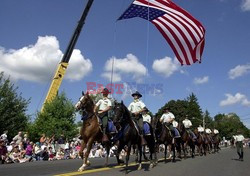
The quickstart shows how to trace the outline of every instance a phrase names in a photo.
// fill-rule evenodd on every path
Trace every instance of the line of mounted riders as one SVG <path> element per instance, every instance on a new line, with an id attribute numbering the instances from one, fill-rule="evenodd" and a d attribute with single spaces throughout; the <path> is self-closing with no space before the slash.
<path id="1" fill-rule="evenodd" d="M 157 153 L 161 144 L 165 145 L 164 154 L 165 163 L 167 158 L 167 152 L 168 148 L 173 152 L 172 161 L 175 162 L 176 156 L 175 151 L 179 152 L 177 157 L 181 158 L 181 149 L 186 159 L 188 145 L 191 151 L 191 157 L 195 157 L 195 149 L 196 145 L 200 155 L 206 155 L 207 152 L 218 152 L 219 148 L 220 139 L 218 134 L 218 130 L 214 130 L 211 134 L 204 133 L 204 128 L 200 126 L 192 132 L 190 128 L 192 124 L 188 117 L 181 123 L 177 125 L 173 115 L 168 107 L 164 109 L 164 114 L 158 119 L 151 119 L 147 113 L 148 111 L 144 103 L 139 99 L 143 96 L 137 91 L 131 95 L 135 99 L 132 101 L 128 108 L 122 103 L 115 102 L 112 108 L 111 100 L 108 97 L 109 91 L 106 87 L 101 92 L 104 96 L 96 104 L 88 93 L 82 93 L 82 96 L 75 106 L 75 107 L 82 115 L 83 124 L 81 129 L 80 136 L 82 140 L 81 147 L 79 154 L 83 159 L 83 164 L 79 169 L 79 171 L 83 171 L 90 164 L 88 158 L 91 149 L 94 142 L 100 142 L 105 148 L 107 152 L 105 162 L 105 167 L 108 163 L 108 158 L 110 149 L 113 145 L 117 146 L 116 156 L 118 164 L 125 163 L 119 157 L 120 152 L 125 148 L 126 154 L 126 169 L 127 171 L 131 148 L 136 146 L 137 160 L 139 164 L 138 169 L 139 171 L 141 168 L 142 155 L 145 154 L 145 146 L 148 147 L 150 155 L 150 168 L 154 167 L 158 162 Z M 108 112 L 112 109 L 112 120 L 109 119 Z"/>

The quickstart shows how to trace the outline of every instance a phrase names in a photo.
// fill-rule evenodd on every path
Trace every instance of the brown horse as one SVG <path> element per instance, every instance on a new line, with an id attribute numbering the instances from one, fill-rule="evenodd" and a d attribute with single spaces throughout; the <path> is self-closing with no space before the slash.
<path id="1" fill-rule="evenodd" d="M 213 146 L 214 152 L 213 150 L 214 153 L 219 152 L 220 148 L 219 145 L 221 141 L 220 138 L 221 137 L 217 134 L 213 134 L 212 138 L 213 140 Z"/>
<path id="2" fill-rule="evenodd" d="M 184 158 L 186 158 L 186 156 L 187 146 L 189 145 L 191 149 L 191 155 L 193 159 L 195 155 L 195 142 L 190 135 L 182 123 L 179 123 L 178 126 L 178 128 L 180 132 L 181 137 L 181 141 L 182 149 L 184 154 Z"/>
<path id="3" fill-rule="evenodd" d="M 83 165 L 77 171 L 81 171 L 85 170 L 86 166 L 89 165 L 88 157 L 93 144 L 95 141 L 100 142 L 103 136 L 102 129 L 100 128 L 99 121 L 97 116 L 94 112 L 94 106 L 95 106 L 94 102 L 87 91 L 86 95 L 83 92 L 83 95 L 75 106 L 76 110 L 81 110 L 87 114 L 87 116 L 86 120 L 84 120 L 81 130 L 80 134 L 82 139 L 81 146 L 81 148 L 79 152 L 80 155 L 83 159 Z M 111 145 L 109 141 L 104 144 L 107 153 L 106 156 L 106 160 L 105 165 L 109 164 L 108 163 L 108 158 L 110 150 Z M 83 158 L 83 151 L 86 147 L 87 149 Z"/>
<path id="4" fill-rule="evenodd" d="M 205 139 L 204 134 L 201 134 L 200 131 L 199 133 L 197 129 L 195 129 L 194 132 L 197 138 L 196 143 L 198 150 L 200 156 L 204 155 L 202 154 L 206 155 L 206 150 Z"/>

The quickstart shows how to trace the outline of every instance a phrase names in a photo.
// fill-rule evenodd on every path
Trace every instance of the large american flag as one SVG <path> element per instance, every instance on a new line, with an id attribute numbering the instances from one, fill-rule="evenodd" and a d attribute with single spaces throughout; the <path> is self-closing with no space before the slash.
<path id="1" fill-rule="evenodd" d="M 171 0 L 135 0 L 124 13 L 120 16 L 118 20 L 126 19 L 136 17 L 140 17 L 144 19 L 148 20 L 154 24 L 168 42 L 175 54 L 177 58 L 182 65 L 190 65 L 196 62 L 201 62 L 201 58 L 204 46 L 205 40 L 205 29 L 200 22 L 193 17 L 186 11 L 172 2 Z"/>

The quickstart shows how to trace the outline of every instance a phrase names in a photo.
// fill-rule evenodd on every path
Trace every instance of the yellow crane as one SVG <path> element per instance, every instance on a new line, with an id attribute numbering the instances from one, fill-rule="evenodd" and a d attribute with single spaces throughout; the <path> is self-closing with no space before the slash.
<path id="1" fill-rule="evenodd" d="M 53 79 L 52 81 L 48 92 L 42 107 L 41 111 L 43 111 L 44 106 L 46 102 L 51 102 L 55 97 L 56 96 L 62 81 L 67 69 L 69 62 L 71 56 L 76 43 L 81 31 L 84 24 L 85 24 L 85 20 L 87 16 L 92 4 L 94 0 L 88 0 L 87 4 L 86 4 L 85 8 L 72 36 L 68 46 L 62 59 L 58 66 Z"/>

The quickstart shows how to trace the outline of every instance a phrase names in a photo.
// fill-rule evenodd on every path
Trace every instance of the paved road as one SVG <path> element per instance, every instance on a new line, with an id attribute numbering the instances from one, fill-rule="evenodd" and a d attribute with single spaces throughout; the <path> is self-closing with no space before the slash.
<path id="1" fill-rule="evenodd" d="M 244 153 L 245 157 L 243 162 L 237 160 L 236 149 L 231 149 L 230 148 L 221 150 L 219 154 L 211 154 L 205 157 L 198 156 L 194 159 L 190 158 L 184 160 L 179 160 L 175 163 L 169 162 L 161 162 L 154 168 L 149 170 L 149 163 L 144 163 L 141 171 L 137 171 L 137 166 L 131 160 L 131 165 L 129 168 L 128 176 L 136 176 L 140 175 L 147 176 L 166 176 L 164 175 L 179 176 L 241 176 L 250 175 L 250 149 L 245 149 Z M 76 172 L 82 162 L 81 160 L 76 160 L 46 161 L 35 162 L 19 164 L 0 165 L 0 176 L 51 176 L 55 175 L 60 176 L 85 175 L 90 176 L 117 176 L 125 174 L 123 167 L 114 167 L 116 162 L 114 158 L 111 158 L 110 163 L 110 167 L 103 167 L 104 159 L 102 158 L 95 158 L 90 160 L 91 161 L 91 165 L 87 171 L 81 172 Z"/>

